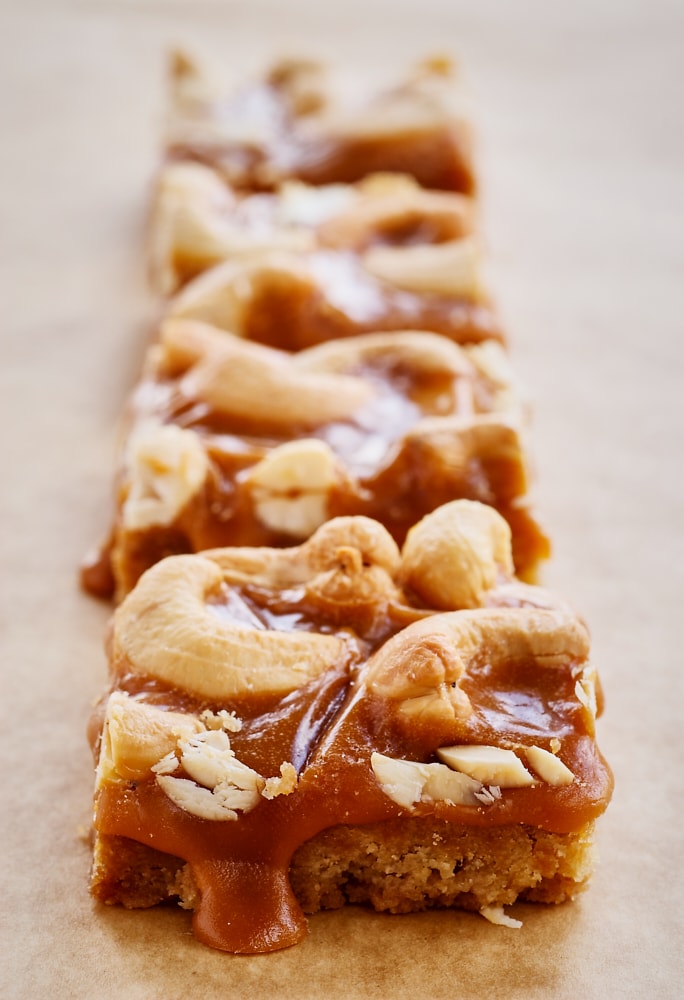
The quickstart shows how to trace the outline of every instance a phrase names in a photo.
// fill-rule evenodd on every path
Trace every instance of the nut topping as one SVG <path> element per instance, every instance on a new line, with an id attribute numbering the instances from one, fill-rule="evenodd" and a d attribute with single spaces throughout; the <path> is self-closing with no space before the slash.
<path id="1" fill-rule="evenodd" d="M 572 784 L 574 780 L 574 774 L 555 754 L 540 747 L 534 745 L 521 748 L 529 763 L 534 770 L 544 781 L 553 786 L 562 786 Z"/>
<path id="2" fill-rule="evenodd" d="M 254 629 L 238 621 L 225 622 L 211 611 L 206 602 L 208 597 L 219 592 L 223 577 L 217 564 L 200 556 L 176 556 L 157 564 L 144 575 L 135 589 L 116 611 L 112 655 L 135 673 L 145 674 L 197 695 L 220 700 L 240 695 L 292 691 L 347 656 L 342 640 L 331 635 L 303 632 L 278 632 Z M 165 596 L 164 602 L 159 601 L 160 590 Z"/>
<path id="3" fill-rule="evenodd" d="M 503 788 L 523 787 L 534 783 L 534 778 L 525 768 L 520 760 L 513 751 L 494 746 L 467 745 L 463 746 L 441 747 L 437 752 L 440 759 L 451 767 L 487 785 L 494 785 Z"/>
<path id="4" fill-rule="evenodd" d="M 427 516 L 409 531 L 402 553 L 403 576 L 409 586 L 429 605 L 443 610 L 482 607 L 487 591 L 494 587 L 500 577 L 512 577 L 511 534 L 508 524 L 493 508 L 465 500 L 448 503 Z"/>
<path id="5" fill-rule="evenodd" d="M 422 764 L 417 762 L 391 758 L 376 752 L 371 755 L 371 765 L 375 775 L 385 794 L 398 804 L 405 808 L 410 808 L 419 801 L 448 801 L 453 804 L 473 805 L 478 803 L 475 794 L 481 787 L 480 783 L 441 764 Z"/>
<path id="6" fill-rule="evenodd" d="M 246 474 L 245 481 L 251 486 L 257 515 L 260 521 L 273 530 L 300 538 L 306 538 L 327 520 L 329 492 L 344 478 L 338 461 L 329 447 L 317 439 L 299 439 L 275 448 Z"/>
<path id="7" fill-rule="evenodd" d="M 203 485 L 209 468 L 208 459 L 195 434 L 174 425 L 163 425 L 146 423 L 138 427 L 129 440 L 126 461 L 130 486 L 122 511 L 124 523 L 129 530 L 141 530 L 154 525 L 164 525 L 171 522 Z"/>

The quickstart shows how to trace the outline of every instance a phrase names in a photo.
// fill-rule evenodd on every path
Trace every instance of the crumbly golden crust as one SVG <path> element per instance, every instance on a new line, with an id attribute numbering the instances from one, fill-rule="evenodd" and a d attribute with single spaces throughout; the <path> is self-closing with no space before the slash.
<path id="1" fill-rule="evenodd" d="M 511 904 L 522 899 L 555 904 L 573 898 L 584 889 L 592 867 L 592 823 L 577 833 L 561 835 L 521 825 L 482 829 L 421 819 L 405 819 L 363 827 L 338 827 L 324 832 L 300 848 L 294 858 L 290 875 L 294 890 L 306 913 L 339 907 L 349 903 L 367 903 L 380 912 L 405 913 L 436 907 L 453 907 L 474 911 Z"/>
<path id="2" fill-rule="evenodd" d="M 368 904 L 376 910 L 397 914 L 436 908 L 456 908 L 478 912 L 487 907 L 499 907 L 522 901 L 558 904 L 573 899 L 585 889 L 593 866 L 593 824 L 588 824 L 579 832 L 561 835 L 522 825 L 483 829 L 425 819 L 405 819 L 364 826 L 338 826 L 318 834 L 295 852 L 288 875 L 297 900 L 307 915 L 352 904 Z M 150 907 L 166 901 L 174 901 L 186 909 L 195 909 L 199 899 L 191 868 L 182 861 L 125 838 L 99 836 L 93 869 L 93 894 L 103 902 L 134 908 Z"/>
<path id="3" fill-rule="evenodd" d="M 183 859 L 174 857 L 128 838 L 97 836 L 94 845 L 93 863 L 91 870 L 91 892 L 100 901 L 109 905 L 118 904 L 130 909 L 147 908 L 172 900 L 179 903 L 183 908 L 192 909 L 196 902 L 197 894 L 189 867 Z"/>

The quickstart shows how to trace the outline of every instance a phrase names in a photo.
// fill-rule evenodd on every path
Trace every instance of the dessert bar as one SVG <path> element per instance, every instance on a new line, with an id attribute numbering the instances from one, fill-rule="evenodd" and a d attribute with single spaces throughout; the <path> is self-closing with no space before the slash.
<path id="1" fill-rule="evenodd" d="M 532 578 L 539 561 L 548 554 L 548 542 L 530 510 L 523 434 L 524 418 L 505 354 L 496 342 L 461 347 L 435 334 L 415 331 L 358 336 L 290 354 L 237 338 L 195 320 L 167 320 L 148 356 L 145 369 L 130 403 L 128 432 L 122 449 L 112 539 L 104 558 L 110 560 L 112 579 L 103 583 L 121 598 L 150 565 L 167 555 L 229 545 L 290 546 L 310 536 L 326 519 L 359 513 L 380 520 L 399 544 L 420 517 L 449 500 L 464 498 L 487 502 L 501 512 L 512 528 L 515 565 L 519 574 Z M 90 576 L 92 589 L 104 586 L 95 573 Z"/>
<path id="2" fill-rule="evenodd" d="M 361 254 L 368 271 L 383 280 L 396 275 L 415 290 L 429 290 L 473 298 L 481 296 L 474 200 L 461 194 L 422 189 L 410 176 L 388 173 L 371 175 L 354 184 L 309 185 L 293 179 L 268 192 L 245 192 L 230 185 L 218 172 L 200 163 L 165 163 L 156 181 L 150 230 L 152 274 L 155 288 L 163 294 L 172 293 L 194 276 L 225 260 L 248 257 L 256 252 L 283 250 L 307 252 L 317 249 L 340 250 Z"/>
<path id="3" fill-rule="evenodd" d="M 274 192 L 243 194 L 226 184 L 212 169 L 196 164 L 168 164 L 158 179 L 150 229 L 150 259 L 154 285 L 162 294 L 176 293 L 165 307 L 166 314 L 201 319 L 245 337 L 293 351 L 329 339 L 366 332 L 412 328 L 437 331 L 461 343 L 504 338 L 483 281 L 479 239 L 474 231 L 474 210 L 471 200 L 461 195 L 420 189 L 411 179 L 400 175 L 375 175 L 355 185 L 312 186 L 290 181 Z"/>
<path id="4" fill-rule="evenodd" d="M 391 257 L 326 250 L 299 253 L 265 250 L 224 262 L 197 276 L 164 306 L 164 316 L 200 319 L 242 337 L 293 352 L 332 339 L 356 336 L 361 333 L 414 329 L 439 333 L 457 343 L 477 343 L 491 339 L 504 340 L 499 324 L 486 296 L 472 282 L 472 260 L 458 249 L 455 256 L 446 244 L 433 254 L 425 247 L 392 250 Z M 437 267 L 442 256 L 444 268 Z"/>
<path id="5" fill-rule="evenodd" d="M 477 911 L 496 923 L 518 925 L 502 908 L 519 899 L 561 903 L 583 889 L 591 869 L 593 823 L 611 797 L 611 775 L 596 746 L 593 727 L 600 702 L 586 628 L 570 609 L 548 592 L 513 579 L 509 526 L 491 507 L 459 500 L 436 510 L 411 530 L 401 552 L 384 527 L 366 517 L 333 518 L 298 548 L 241 547 L 168 558 L 147 571 L 116 611 L 108 643 L 112 687 L 93 715 L 91 733 L 97 764 L 93 893 L 104 902 L 139 908 L 172 899 L 193 912 L 194 933 L 208 945 L 236 953 L 268 952 L 296 943 L 306 934 L 305 914 L 358 901 L 394 913 L 448 906 Z"/>
<path id="6" fill-rule="evenodd" d="M 231 184 L 251 190 L 268 190 L 293 177 L 312 184 L 349 183 L 381 171 L 412 175 L 423 187 L 472 193 L 475 186 L 471 148 L 471 132 L 465 99 L 450 61 L 436 58 L 418 65 L 406 79 L 386 88 L 353 94 L 353 80 L 340 87 L 321 63 L 304 60 L 282 60 L 260 78 L 228 91 L 186 53 L 176 52 L 170 66 L 171 97 L 166 134 L 166 155 L 171 160 L 204 163 L 220 171 Z"/>

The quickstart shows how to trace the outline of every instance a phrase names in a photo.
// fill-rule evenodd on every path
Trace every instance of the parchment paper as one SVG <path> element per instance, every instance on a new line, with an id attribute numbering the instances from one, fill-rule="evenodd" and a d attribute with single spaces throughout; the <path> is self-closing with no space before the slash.
<path id="1" fill-rule="evenodd" d="M 354 997 L 591 998 L 680 997 L 682 974 L 682 591 L 682 225 L 684 158 L 681 56 L 684 9 L 674 2 L 573 4 L 376 0 L 333 2 L 16 2 L 3 5 L 0 39 L 2 263 L 0 491 L 2 865 L 0 995 L 7 998 Z M 474 99 L 490 277 L 511 338 L 514 363 L 532 401 L 539 507 L 556 545 L 545 580 L 572 600 L 589 621 L 608 703 L 598 739 L 616 774 L 616 796 L 598 831 L 600 859 L 591 889 L 577 904 L 558 908 L 515 907 L 521 931 L 492 927 L 476 916 L 448 912 L 393 918 L 354 909 L 314 917 L 305 944 L 267 957 L 234 957 L 205 949 L 191 938 L 188 915 L 174 909 L 132 913 L 95 906 L 87 892 L 89 850 L 80 832 L 89 824 L 92 770 L 84 733 L 90 704 L 105 683 L 103 633 L 109 609 L 78 593 L 77 563 L 107 524 L 116 420 L 139 363 L 150 310 L 141 248 L 148 184 L 158 159 L 164 51 L 177 41 L 224 63 L 237 77 L 284 51 L 321 55 L 360 69 L 395 68 L 434 50 L 460 54 Z"/>

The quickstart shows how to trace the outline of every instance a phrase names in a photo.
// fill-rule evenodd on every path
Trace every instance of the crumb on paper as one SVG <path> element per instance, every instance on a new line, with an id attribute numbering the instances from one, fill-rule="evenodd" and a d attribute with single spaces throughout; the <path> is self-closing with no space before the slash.
<path id="1" fill-rule="evenodd" d="M 518 929 L 523 926 L 522 921 L 506 915 L 502 906 L 486 906 L 479 911 L 482 916 L 491 923 L 500 926 L 504 926 L 513 929 Z"/>

